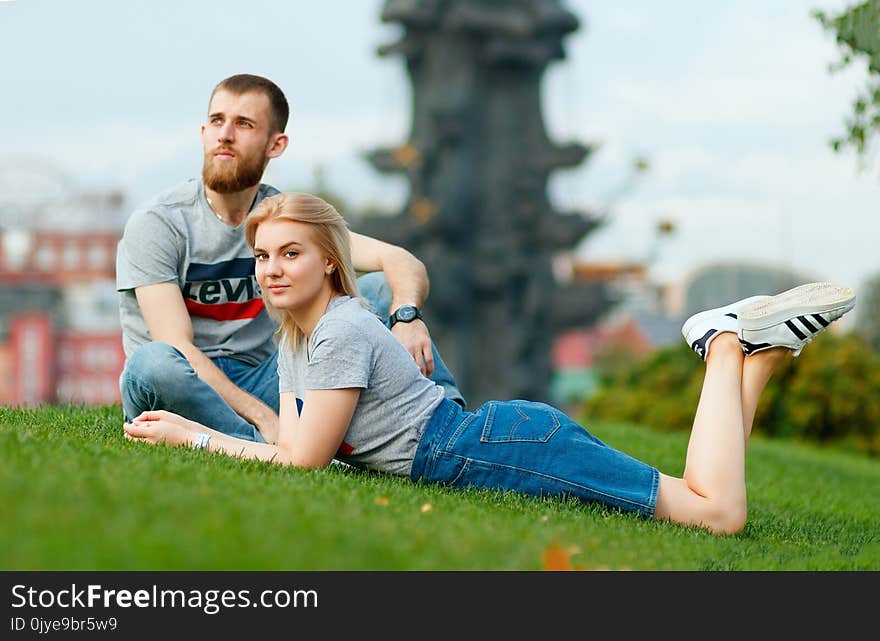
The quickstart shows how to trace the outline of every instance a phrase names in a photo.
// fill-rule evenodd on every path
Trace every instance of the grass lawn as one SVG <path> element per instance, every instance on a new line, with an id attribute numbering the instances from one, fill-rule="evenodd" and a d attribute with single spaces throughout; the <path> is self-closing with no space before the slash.
<path id="1" fill-rule="evenodd" d="M 809 445 L 753 438 L 747 460 L 750 521 L 742 535 L 718 538 L 700 530 L 656 522 L 595 505 L 414 485 L 407 480 L 369 474 L 340 466 L 318 471 L 304 471 L 184 449 L 159 448 L 127 442 L 122 436 L 120 408 L 49 407 L 31 410 L 0 408 L 0 503 L 4 511 L 0 533 L 0 570 L 539 570 L 566 566 L 588 570 L 880 570 L 880 460 Z M 635 426 L 600 424 L 589 427 L 601 439 L 672 474 L 681 474 L 688 435 L 661 433 Z"/>

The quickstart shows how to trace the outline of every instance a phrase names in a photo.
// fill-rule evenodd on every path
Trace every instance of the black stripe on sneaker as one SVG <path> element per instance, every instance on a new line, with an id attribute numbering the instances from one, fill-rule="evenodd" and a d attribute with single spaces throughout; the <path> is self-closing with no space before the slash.
<path id="1" fill-rule="evenodd" d="M 804 340 L 807 336 L 799 329 L 797 327 L 791 320 L 786 320 L 785 324 L 799 339 Z"/>
<path id="2" fill-rule="evenodd" d="M 811 324 L 805 316 L 801 316 L 797 318 L 804 327 L 810 332 L 814 334 L 820 330 L 812 324 Z"/>
<path id="3" fill-rule="evenodd" d="M 709 329 L 702 337 L 694 341 L 691 345 L 691 347 L 701 359 L 705 360 L 707 353 L 707 343 L 712 336 L 717 333 L 717 329 Z"/>
<path id="4" fill-rule="evenodd" d="M 758 344 L 752 343 L 743 339 L 740 339 L 740 342 L 746 355 L 749 355 L 759 350 L 768 348 L 773 346 L 769 343 L 764 343 Z"/>
<path id="5" fill-rule="evenodd" d="M 821 315 L 817 314 L 812 314 L 812 317 L 817 321 L 824 327 L 826 327 L 830 324 L 829 321 L 825 320 Z"/>
<path id="6" fill-rule="evenodd" d="M 736 313 L 730 312 L 731 313 L 727 313 L 724 315 L 733 319 L 737 319 L 738 317 Z"/>

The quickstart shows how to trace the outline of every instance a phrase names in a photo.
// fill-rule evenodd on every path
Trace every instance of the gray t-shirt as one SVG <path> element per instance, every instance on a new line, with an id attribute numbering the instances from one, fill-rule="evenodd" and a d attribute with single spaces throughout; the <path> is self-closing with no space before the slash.
<path id="1" fill-rule="evenodd" d="M 357 388 L 362 389 L 352 420 L 335 458 L 359 467 L 408 476 L 419 440 L 429 419 L 444 397 L 443 388 L 423 376 L 413 358 L 382 322 L 358 300 L 345 295 L 334 298 L 312 332 L 307 345 L 295 350 L 285 338 L 280 345 L 278 361 L 279 391 L 295 393 L 302 400 L 307 390 Z"/>
<path id="2" fill-rule="evenodd" d="M 116 272 L 124 350 L 127 358 L 139 345 L 152 340 L 135 296 L 134 287 L 174 281 L 179 285 L 192 321 L 195 345 L 209 357 L 232 357 L 256 366 L 275 351 L 273 336 L 276 325 L 266 312 L 254 274 L 253 252 L 244 239 L 243 224 L 233 229 L 220 221 L 208 206 L 202 180 L 191 179 L 165 192 L 138 208 L 128 220 L 117 250 Z M 267 196 L 279 193 L 272 187 L 261 183 L 254 205 Z"/>

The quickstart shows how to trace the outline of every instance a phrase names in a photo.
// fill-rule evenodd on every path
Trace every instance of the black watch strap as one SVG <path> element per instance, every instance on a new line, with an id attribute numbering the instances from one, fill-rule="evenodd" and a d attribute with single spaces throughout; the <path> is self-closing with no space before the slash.
<path id="1" fill-rule="evenodd" d="M 421 310 L 419 308 L 412 305 L 403 305 L 396 310 L 389 318 L 389 328 L 394 326 L 397 322 L 403 322 L 407 323 L 419 319 L 423 318 Z"/>

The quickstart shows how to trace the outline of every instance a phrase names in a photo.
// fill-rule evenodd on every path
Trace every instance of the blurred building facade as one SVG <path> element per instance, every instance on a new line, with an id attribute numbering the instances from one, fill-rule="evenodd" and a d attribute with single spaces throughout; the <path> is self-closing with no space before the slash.
<path id="1" fill-rule="evenodd" d="M 0 183 L 12 185 L 0 199 L 0 405 L 27 406 L 61 402 L 92 404 L 114 403 L 119 401 L 118 378 L 124 364 L 115 287 L 115 256 L 125 217 L 124 198 L 120 192 L 74 192 L 60 173 L 35 163 L 16 165 L 0 162 Z"/>

